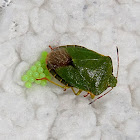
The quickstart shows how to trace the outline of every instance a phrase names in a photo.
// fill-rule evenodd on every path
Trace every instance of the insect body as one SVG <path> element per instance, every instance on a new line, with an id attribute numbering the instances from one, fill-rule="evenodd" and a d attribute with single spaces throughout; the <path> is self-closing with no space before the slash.
<path id="1" fill-rule="evenodd" d="M 91 95 L 91 99 L 92 97 L 93 99 L 95 95 L 99 95 L 109 87 L 113 88 L 114 87 L 115 87 L 117 83 L 117 79 L 113 74 L 113 70 L 112 61 L 110 57 L 108 56 L 104 56 L 95 52 L 84 47 L 79 46 L 75 45 L 68 45 L 66 46 L 60 46 L 56 48 L 52 49 L 52 50 L 48 55 L 46 59 L 47 67 L 51 74 L 62 83 L 65 85 L 64 88 L 72 88 L 73 92 L 77 95 L 78 95 L 83 91 L 89 92 L 87 93 Z M 80 90 L 76 94 L 73 88 L 74 87 Z M 49 80 L 50 82 L 55 83 L 53 82 Z"/>

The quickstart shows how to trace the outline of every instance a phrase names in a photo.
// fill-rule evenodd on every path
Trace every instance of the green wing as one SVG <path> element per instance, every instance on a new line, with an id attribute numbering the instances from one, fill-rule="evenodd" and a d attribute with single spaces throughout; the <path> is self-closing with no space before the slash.
<path id="1" fill-rule="evenodd" d="M 104 56 L 100 54 L 95 52 L 95 51 L 90 50 L 84 47 L 79 46 L 75 45 L 67 45 L 67 48 L 66 49 L 69 54 L 72 58 L 73 59 L 81 59 L 79 60 L 88 59 L 98 59 L 102 57 L 104 57 Z"/>
<path id="2" fill-rule="evenodd" d="M 85 48 L 77 47 L 69 47 L 65 49 L 67 50 L 67 51 L 72 58 L 73 63 L 72 64 L 72 65 L 67 66 L 56 69 L 57 74 L 63 79 L 70 85 L 79 89 L 86 90 L 84 91 L 89 91 L 97 95 L 103 92 L 108 86 L 108 77 L 110 74 L 111 73 L 112 75 L 112 69 L 110 69 L 110 66 L 112 66 L 112 62 L 110 58 L 106 56 L 103 56 L 93 51 L 89 50 Z"/>

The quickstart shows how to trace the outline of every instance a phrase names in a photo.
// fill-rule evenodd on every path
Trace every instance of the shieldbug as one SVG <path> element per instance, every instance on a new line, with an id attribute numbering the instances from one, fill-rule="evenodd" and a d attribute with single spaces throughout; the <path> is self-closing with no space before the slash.
<path id="1" fill-rule="evenodd" d="M 50 45 L 51 51 L 47 56 L 46 60 L 46 64 L 47 68 L 52 75 L 58 80 L 66 86 L 64 86 L 60 85 L 50 80 L 45 77 L 37 80 L 41 80 L 45 79 L 52 83 L 65 89 L 70 88 L 71 88 L 75 95 L 79 95 L 82 91 L 87 91 L 87 95 L 83 96 L 86 97 L 89 93 L 92 99 L 97 95 L 99 95 L 103 92 L 109 87 L 111 87 L 111 89 L 107 92 L 101 96 L 94 100 L 95 101 L 105 95 L 109 92 L 116 86 L 117 82 L 119 64 L 118 47 L 117 49 L 118 63 L 117 74 L 116 78 L 113 74 L 113 70 L 112 61 L 110 57 L 109 56 L 105 56 L 81 46 L 75 45 L 67 45 L 65 46 L 61 46 L 53 48 L 52 49 Z M 76 88 L 80 90 L 76 93 L 73 88 Z"/>

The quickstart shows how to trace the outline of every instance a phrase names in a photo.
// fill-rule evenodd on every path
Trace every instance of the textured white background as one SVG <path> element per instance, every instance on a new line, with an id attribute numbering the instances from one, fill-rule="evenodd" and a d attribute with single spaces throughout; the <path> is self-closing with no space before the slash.
<path id="1" fill-rule="evenodd" d="M 0 140 L 140 140 L 140 0 L 0 0 Z M 55 86 L 50 83 L 44 87 L 35 84 L 31 89 L 25 89 L 21 80 L 21 75 L 40 57 L 40 53 L 45 50 L 50 51 L 48 47 L 49 45 L 54 46 L 65 45 L 69 44 L 74 44 L 81 45 L 105 55 L 111 56 L 114 68 L 114 75 L 116 75 L 117 62 L 116 51 L 116 46 L 119 46 L 120 64 L 118 84 L 108 95 L 91 105 L 88 105 L 91 99 L 82 97 L 86 93 L 83 93 L 79 96 L 75 96 L 70 89 L 65 92 L 60 88 Z"/>

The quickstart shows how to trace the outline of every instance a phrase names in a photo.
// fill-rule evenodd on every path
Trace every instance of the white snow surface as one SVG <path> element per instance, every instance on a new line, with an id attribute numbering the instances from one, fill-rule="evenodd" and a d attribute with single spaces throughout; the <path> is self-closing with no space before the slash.
<path id="1" fill-rule="evenodd" d="M 140 0 L 0 0 L 0 140 L 140 140 Z M 76 97 L 70 89 L 66 91 L 50 83 L 47 86 L 43 87 L 36 84 L 30 89 L 26 89 L 23 82 L 21 81 L 21 77 L 24 73 L 33 63 L 39 59 L 41 52 L 45 50 L 50 51 L 49 44 L 53 47 L 70 44 L 84 46 L 97 52 L 111 57 L 113 62 L 114 72 L 116 76 L 117 66 L 116 45 L 119 49 L 120 66 L 117 86 L 107 95 L 90 105 L 88 104 L 91 100 L 90 97 L 84 98 L 85 91 Z"/>

